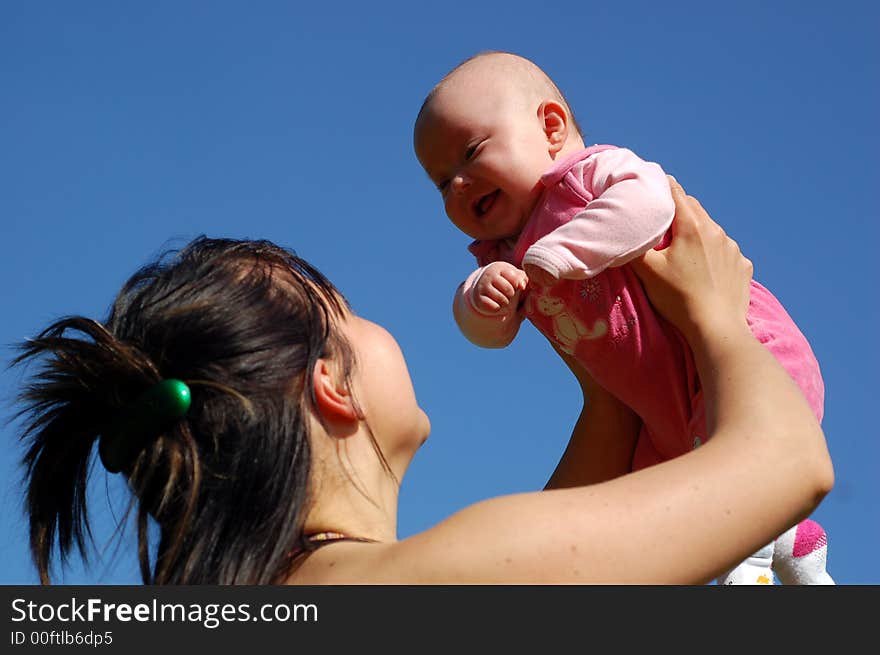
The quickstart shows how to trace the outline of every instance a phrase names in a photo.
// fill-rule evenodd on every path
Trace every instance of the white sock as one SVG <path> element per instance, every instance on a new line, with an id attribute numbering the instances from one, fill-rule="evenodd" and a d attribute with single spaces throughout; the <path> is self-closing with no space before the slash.
<path id="1" fill-rule="evenodd" d="M 835 585 L 834 581 L 826 571 L 827 549 L 827 536 L 824 529 L 817 522 L 807 519 L 789 530 L 777 539 L 773 560 L 773 568 L 781 583 L 787 585 Z"/>
<path id="2" fill-rule="evenodd" d="M 774 558 L 774 543 L 770 543 L 755 553 L 733 569 L 718 579 L 718 585 L 749 585 L 774 584 L 773 572 L 771 568 Z"/>

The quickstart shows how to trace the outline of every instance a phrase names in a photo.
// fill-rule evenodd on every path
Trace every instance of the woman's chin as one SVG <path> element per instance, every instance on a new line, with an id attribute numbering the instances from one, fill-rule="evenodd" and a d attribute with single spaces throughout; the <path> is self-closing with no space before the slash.
<path id="1" fill-rule="evenodd" d="M 427 440 L 429 436 L 431 428 L 430 420 L 427 415 L 424 411 L 420 409 L 420 412 L 422 416 L 424 425 L 420 431 L 419 447 L 424 444 Z"/>

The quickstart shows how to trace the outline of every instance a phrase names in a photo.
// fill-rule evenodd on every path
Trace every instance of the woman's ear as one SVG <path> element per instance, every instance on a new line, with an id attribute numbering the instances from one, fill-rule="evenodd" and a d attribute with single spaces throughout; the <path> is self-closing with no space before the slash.
<path id="1" fill-rule="evenodd" d="M 538 117 L 541 122 L 548 144 L 548 150 L 552 158 L 563 148 L 568 137 L 568 129 L 569 117 L 567 111 L 559 102 L 551 100 L 546 100 L 539 105 L 538 113 Z"/>
<path id="2" fill-rule="evenodd" d="M 318 412 L 328 424 L 349 423 L 358 421 L 360 417 L 351 394 L 350 390 L 332 362 L 325 359 L 318 359 L 313 371 L 313 383 L 317 408 Z"/>

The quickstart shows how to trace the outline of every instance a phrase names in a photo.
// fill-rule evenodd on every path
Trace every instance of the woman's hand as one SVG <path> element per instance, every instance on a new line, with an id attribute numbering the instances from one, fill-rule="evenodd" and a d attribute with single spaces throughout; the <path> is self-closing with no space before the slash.
<path id="1" fill-rule="evenodd" d="M 833 485 L 833 469 L 822 432 L 799 387 L 771 353 L 750 332 L 745 321 L 752 265 L 698 204 L 671 179 L 676 211 L 671 247 L 648 255 L 635 266 L 656 308 L 684 332 L 692 349 L 707 409 L 707 442 L 692 452 L 612 480 L 591 485 L 499 497 L 472 505 L 427 531 L 403 540 L 374 546 L 338 544 L 312 555 L 296 573 L 299 584 L 554 584 L 565 583 L 648 584 L 703 584 L 717 577 L 811 513 Z M 595 468 L 587 474 L 598 479 L 618 474 Z M 579 376 L 588 403 L 592 380 Z M 659 376 L 652 382 L 659 387 L 670 383 Z M 617 414 L 609 417 L 619 424 L 628 418 Z M 595 427 L 593 415 L 581 427 Z M 587 436 L 592 453 L 597 452 L 592 437 Z"/>
<path id="2" fill-rule="evenodd" d="M 657 310 L 683 332 L 689 340 L 699 334 L 735 325 L 746 326 L 745 318 L 749 300 L 749 283 L 753 271 L 751 262 L 741 254 L 738 245 L 713 221 L 695 198 L 688 196 L 675 179 L 669 176 L 670 186 L 676 209 L 670 247 L 660 251 L 650 250 L 640 259 L 632 262 L 634 269 L 641 279 L 651 301 Z"/>

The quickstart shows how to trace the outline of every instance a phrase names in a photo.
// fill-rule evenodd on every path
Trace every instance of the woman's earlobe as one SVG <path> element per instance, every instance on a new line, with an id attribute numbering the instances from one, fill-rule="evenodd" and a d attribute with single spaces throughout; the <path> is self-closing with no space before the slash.
<path id="1" fill-rule="evenodd" d="M 314 367 L 312 380 L 313 384 L 317 409 L 325 421 L 332 423 L 337 422 L 350 422 L 359 420 L 360 416 L 348 385 L 331 361 L 324 359 L 319 359 Z"/>

